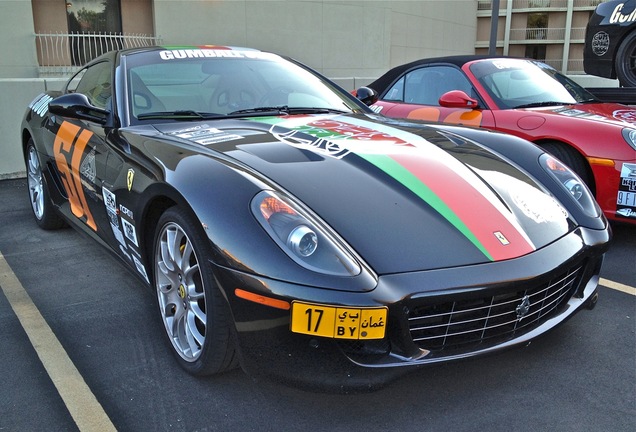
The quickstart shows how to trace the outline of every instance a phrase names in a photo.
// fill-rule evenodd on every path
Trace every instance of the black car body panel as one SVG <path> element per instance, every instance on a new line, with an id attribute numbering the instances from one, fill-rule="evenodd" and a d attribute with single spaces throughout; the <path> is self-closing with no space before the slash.
<path id="1" fill-rule="evenodd" d="M 30 142 L 35 146 L 49 197 L 65 220 L 106 247 L 150 287 L 158 287 L 158 222 L 169 209 L 177 208 L 197 222 L 192 232 L 203 232 L 209 245 L 199 261 L 200 272 L 210 273 L 227 307 L 242 366 L 254 374 L 264 373 L 288 381 L 372 388 L 411 366 L 469 356 L 521 343 L 567 319 L 573 312 L 594 302 L 599 271 L 611 232 L 597 206 L 585 211 L 547 168 L 543 151 L 524 140 L 481 130 L 395 120 L 376 115 L 344 91 L 320 77 L 346 108 L 306 107 L 309 95 L 283 91 L 285 98 L 304 97 L 299 114 L 294 114 L 292 104 L 258 111 L 204 114 L 184 109 L 184 99 L 169 86 L 154 88 L 162 95 L 141 97 L 128 69 L 160 59 L 167 62 L 182 54 L 185 67 L 201 60 L 201 56 L 261 58 L 260 52 L 211 48 L 184 50 L 159 47 L 111 53 L 87 65 L 87 75 L 104 62 L 110 65 L 110 81 L 83 93 L 82 86 L 36 97 L 24 117 L 22 140 L 27 160 Z M 319 246 L 341 250 L 338 260 L 350 273 L 322 269 L 322 262 L 305 262 L 276 240 L 257 210 L 270 197 L 300 213 L 318 234 Z M 501 297 L 506 299 L 507 324 L 487 337 L 476 336 L 469 320 L 462 325 L 473 337 L 446 343 L 424 341 L 438 324 L 424 323 L 453 304 L 495 302 Z M 382 314 L 356 321 L 356 338 L 350 325 L 334 324 L 333 336 L 297 329 L 289 313 L 338 312 L 339 318 L 380 310 Z M 148 111 L 149 105 L 178 103 L 178 110 Z M 276 64 L 290 69 L 299 65 L 274 55 Z M 63 95 L 84 93 L 91 105 Z M 213 102 L 223 108 L 224 95 L 219 93 Z M 381 331 L 381 337 L 365 339 L 367 332 Z M 202 69 L 213 75 L 221 62 Z M 276 89 L 262 97 L 281 97 Z"/>
<path id="2" fill-rule="evenodd" d="M 613 79 L 617 79 L 616 64 L 617 51 L 627 36 L 636 29 L 636 15 L 634 11 L 636 4 L 633 0 L 611 0 L 598 5 L 591 17 L 586 28 L 584 55 L 584 69 L 587 74 Z"/>

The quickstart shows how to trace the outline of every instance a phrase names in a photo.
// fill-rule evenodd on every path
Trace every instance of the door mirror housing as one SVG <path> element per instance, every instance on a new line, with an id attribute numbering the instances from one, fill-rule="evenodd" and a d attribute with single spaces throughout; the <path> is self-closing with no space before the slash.
<path id="1" fill-rule="evenodd" d="M 49 112 L 52 114 L 65 117 L 95 122 L 103 125 L 106 124 L 110 111 L 96 107 L 90 103 L 86 95 L 79 93 L 68 93 L 53 99 L 49 104 Z"/>
<path id="2" fill-rule="evenodd" d="M 479 107 L 478 101 L 475 99 L 468 96 L 464 91 L 458 90 L 452 90 L 445 93 L 439 98 L 439 105 L 443 107 L 450 108 L 460 108 L 475 109 Z"/>

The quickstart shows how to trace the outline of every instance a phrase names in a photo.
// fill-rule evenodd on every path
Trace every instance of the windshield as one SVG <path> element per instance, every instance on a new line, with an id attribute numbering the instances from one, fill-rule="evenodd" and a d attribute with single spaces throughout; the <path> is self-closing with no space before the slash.
<path id="1" fill-rule="evenodd" d="M 276 55 L 256 50 L 205 49 L 169 49 L 131 54 L 126 57 L 128 107 L 132 123 L 145 120 L 175 120 L 281 114 L 323 112 L 343 112 L 364 111 L 364 106 L 352 97 L 329 82 L 297 64 Z"/>
<path id="2" fill-rule="evenodd" d="M 476 62 L 470 66 L 471 72 L 484 87 L 500 108 L 504 109 L 581 103 L 595 101 L 594 96 L 576 83 L 545 64 L 529 60 L 513 59 L 495 59 Z"/>

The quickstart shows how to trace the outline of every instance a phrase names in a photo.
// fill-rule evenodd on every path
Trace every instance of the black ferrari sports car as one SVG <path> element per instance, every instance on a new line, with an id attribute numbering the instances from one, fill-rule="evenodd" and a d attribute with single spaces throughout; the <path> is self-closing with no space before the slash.
<path id="1" fill-rule="evenodd" d="M 265 375 L 291 383 L 341 388 L 376 388 L 394 376 L 423 364 L 459 359 L 525 343 L 596 302 L 599 272 L 611 235 L 608 224 L 583 182 L 559 161 L 519 138 L 482 130 L 393 119 L 374 114 L 363 102 L 295 61 L 270 53 L 240 48 L 203 46 L 142 48 L 108 53 L 87 64 L 61 89 L 36 96 L 24 116 L 21 139 L 27 170 L 30 200 L 37 225 L 48 230 L 69 224 L 104 246 L 156 293 L 160 320 L 179 364 L 194 375 L 219 373 L 239 365 L 249 373 Z"/>
<path id="2" fill-rule="evenodd" d="M 589 74 L 614 79 L 618 78 L 623 87 L 636 87 L 636 0 L 611 0 L 598 5 L 587 25 L 585 38 L 584 59 L 584 71 Z"/>

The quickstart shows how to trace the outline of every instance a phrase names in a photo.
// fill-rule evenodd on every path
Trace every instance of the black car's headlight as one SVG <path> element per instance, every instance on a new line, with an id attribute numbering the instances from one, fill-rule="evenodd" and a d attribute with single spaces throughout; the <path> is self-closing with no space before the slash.
<path id="1" fill-rule="evenodd" d="M 625 141 L 635 150 L 636 150 L 636 129 L 626 128 L 625 127 L 622 131 L 622 135 Z"/>
<path id="2" fill-rule="evenodd" d="M 290 200 L 272 191 L 261 191 L 252 201 L 251 208 L 255 217 L 273 239 L 289 257 L 302 266 L 310 270 L 326 274 L 341 276 L 355 276 L 361 272 L 360 265 L 351 252 L 347 251 L 342 241 L 323 223 L 316 217 L 303 210 Z"/>
<path id="3" fill-rule="evenodd" d="M 588 216 L 597 217 L 600 215 L 600 209 L 588 188 L 580 178 L 569 168 L 557 159 L 547 153 L 540 156 L 540 162 L 543 167 L 574 199 L 574 200 Z"/>

